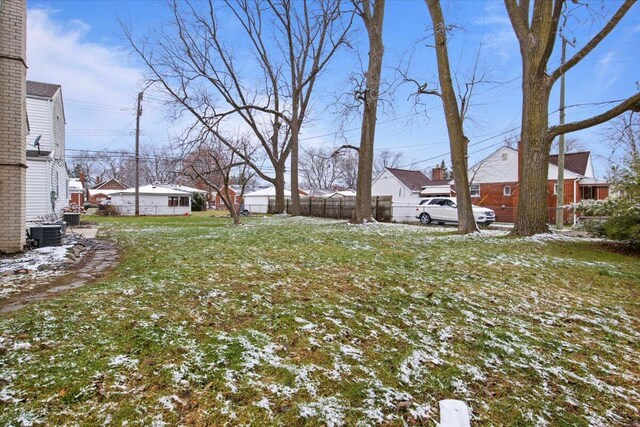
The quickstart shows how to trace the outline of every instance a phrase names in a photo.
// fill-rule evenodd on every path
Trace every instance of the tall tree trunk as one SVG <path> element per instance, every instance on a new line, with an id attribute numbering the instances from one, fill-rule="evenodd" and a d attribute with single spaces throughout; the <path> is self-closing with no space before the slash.
<path id="1" fill-rule="evenodd" d="M 371 189 L 372 183 L 374 144 L 381 71 L 384 48 L 382 36 L 385 0 L 375 0 L 372 14 L 369 0 L 362 0 L 362 15 L 369 38 L 369 59 L 366 77 L 366 86 L 363 119 L 361 131 L 361 139 L 359 149 L 359 162 L 358 166 L 356 204 L 352 223 L 361 224 L 371 219 Z"/>
<path id="2" fill-rule="evenodd" d="M 290 170 L 291 178 L 291 204 L 289 213 L 293 216 L 299 216 L 301 211 L 300 206 L 299 181 L 299 125 L 297 117 L 293 117 L 291 124 L 291 166 Z"/>
<path id="3" fill-rule="evenodd" d="M 549 216 L 547 199 L 549 156 L 552 140 L 549 135 L 548 118 L 548 108 L 550 89 L 544 78 L 542 79 L 531 76 L 525 71 L 523 81 L 523 111 L 521 135 L 521 142 L 518 147 L 519 153 L 518 165 L 519 169 L 519 182 L 518 207 L 513 234 L 527 236 L 539 233 L 549 232 Z"/>
<path id="4" fill-rule="evenodd" d="M 435 47 L 438 66 L 438 72 L 441 90 L 441 98 L 445 115 L 450 144 L 451 156 L 456 189 L 458 217 L 458 231 L 463 234 L 477 232 L 478 228 L 473 213 L 469 185 L 467 165 L 467 154 L 468 140 L 464 134 L 463 124 L 452 82 L 447 45 L 447 31 L 439 0 L 425 0 L 432 19 L 436 43 Z"/>
<path id="5" fill-rule="evenodd" d="M 285 186 L 285 167 L 284 162 L 280 161 L 275 167 L 275 183 L 274 181 L 276 195 L 275 206 L 275 213 L 278 214 L 285 213 L 286 206 L 285 193 L 284 194 Z"/>

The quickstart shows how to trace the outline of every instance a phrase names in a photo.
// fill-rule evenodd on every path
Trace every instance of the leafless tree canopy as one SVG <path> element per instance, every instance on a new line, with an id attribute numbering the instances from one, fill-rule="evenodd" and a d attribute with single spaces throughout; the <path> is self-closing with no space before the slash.
<path id="1" fill-rule="evenodd" d="M 375 155 L 374 159 L 373 174 L 374 177 L 383 171 L 386 167 L 392 168 L 396 168 L 400 166 L 403 162 L 403 156 L 401 152 L 396 152 L 389 150 L 384 150 Z"/>
<path id="2" fill-rule="evenodd" d="M 220 11 L 212 0 L 201 2 L 172 0 L 171 5 L 172 19 L 169 26 L 139 40 L 125 27 L 125 33 L 133 49 L 146 65 L 150 77 L 170 98 L 176 110 L 188 112 L 217 140 L 231 150 L 235 150 L 232 134 L 240 129 L 250 131 L 253 143 L 268 161 L 268 168 L 239 150 L 235 153 L 261 177 L 276 186 L 276 209 L 284 210 L 284 183 L 285 163 L 292 152 L 297 156 L 297 136 L 309 111 L 316 79 L 335 52 L 345 42 L 350 23 L 343 24 L 339 0 L 320 0 L 312 2 L 257 0 L 226 1 Z M 234 23 L 233 37 L 226 37 L 226 19 Z M 291 176 L 297 180 L 297 169 Z M 291 167 L 297 168 L 297 158 Z"/>

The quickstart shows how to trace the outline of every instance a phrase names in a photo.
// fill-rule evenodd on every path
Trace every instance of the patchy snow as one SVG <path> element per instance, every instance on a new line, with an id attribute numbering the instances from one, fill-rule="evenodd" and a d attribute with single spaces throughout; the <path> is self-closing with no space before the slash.
<path id="1" fill-rule="evenodd" d="M 17 256 L 2 258 L 0 260 L 0 273 L 7 271 L 15 271 L 20 270 L 37 271 L 40 266 L 59 263 L 65 259 L 67 254 L 67 251 L 73 247 L 73 245 L 65 245 L 63 246 L 55 246 L 39 248 L 28 251 L 23 254 Z"/>
<path id="2" fill-rule="evenodd" d="M 109 362 L 109 367 L 122 367 L 133 370 L 137 369 L 138 363 L 139 363 L 138 359 L 134 359 L 127 355 L 118 355 L 111 358 Z"/>

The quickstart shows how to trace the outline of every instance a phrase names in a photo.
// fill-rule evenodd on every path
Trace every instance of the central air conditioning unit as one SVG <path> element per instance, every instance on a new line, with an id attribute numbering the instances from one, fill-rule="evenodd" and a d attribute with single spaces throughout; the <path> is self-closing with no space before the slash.
<path id="1" fill-rule="evenodd" d="M 62 242 L 62 229 L 61 225 L 42 225 L 38 226 L 34 226 L 30 227 L 30 238 L 35 241 L 37 247 L 60 246 Z"/>

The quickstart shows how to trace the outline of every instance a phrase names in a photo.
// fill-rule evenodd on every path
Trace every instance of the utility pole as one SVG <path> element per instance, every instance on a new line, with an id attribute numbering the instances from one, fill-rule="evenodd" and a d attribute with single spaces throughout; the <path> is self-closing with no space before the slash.
<path id="1" fill-rule="evenodd" d="M 140 216 L 139 195 L 140 178 L 139 169 L 139 162 L 140 158 L 139 153 L 140 120 L 140 117 L 142 113 L 141 103 L 143 98 L 143 92 L 139 92 L 137 99 L 136 120 L 135 150 L 135 216 Z"/>
<path id="2" fill-rule="evenodd" d="M 556 216 L 556 229 L 562 229 L 564 224 L 564 181 L 565 147 L 565 134 L 559 134 L 558 155 L 557 193 Z M 565 124 L 565 73 L 561 77 L 560 96 L 559 119 L 559 125 Z M 561 32 L 562 44 L 561 65 L 564 65 L 566 58 L 566 45 L 569 44 L 573 47 L 575 47 L 575 42 L 569 42 Z"/>

